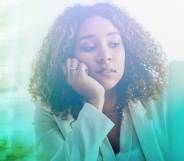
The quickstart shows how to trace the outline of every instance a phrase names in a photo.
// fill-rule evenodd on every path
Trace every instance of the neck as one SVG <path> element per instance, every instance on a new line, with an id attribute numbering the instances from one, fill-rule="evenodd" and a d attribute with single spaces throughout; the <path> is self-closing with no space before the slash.
<path id="1" fill-rule="evenodd" d="M 117 101 L 117 97 L 115 91 L 107 91 L 105 94 L 105 98 L 103 110 L 104 113 L 109 113 L 115 110 L 114 108 L 115 108 Z"/>

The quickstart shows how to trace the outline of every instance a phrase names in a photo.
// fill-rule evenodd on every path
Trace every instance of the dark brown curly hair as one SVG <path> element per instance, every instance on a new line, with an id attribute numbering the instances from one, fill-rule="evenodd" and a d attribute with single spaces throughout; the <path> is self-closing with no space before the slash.
<path id="1" fill-rule="evenodd" d="M 100 16 L 109 20 L 119 30 L 125 49 L 125 70 L 124 75 L 120 81 L 116 86 L 117 90 L 118 100 L 121 105 L 121 108 L 128 106 L 129 101 L 140 101 L 145 103 L 152 99 L 157 99 L 162 95 L 165 84 L 165 55 L 159 44 L 155 42 L 148 32 L 144 31 L 142 27 L 132 18 L 128 15 L 126 11 L 119 8 L 111 4 L 103 3 L 98 3 L 92 6 L 82 5 L 77 5 L 65 9 L 63 14 L 59 15 L 45 39 L 33 65 L 33 72 L 30 81 L 29 90 L 34 100 L 39 101 L 43 104 L 49 106 L 54 112 L 61 112 L 65 117 L 70 113 L 76 118 L 84 103 L 84 98 L 79 95 L 66 83 L 62 70 L 62 64 L 68 57 L 72 57 L 74 52 L 75 46 L 76 35 L 82 23 L 88 18 L 92 16 Z"/>

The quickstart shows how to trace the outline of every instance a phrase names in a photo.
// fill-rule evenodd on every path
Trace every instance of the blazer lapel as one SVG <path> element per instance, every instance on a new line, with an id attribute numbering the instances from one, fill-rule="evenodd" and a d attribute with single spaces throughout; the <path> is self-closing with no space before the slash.
<path id="1" fill-rule="evenodd" d="M 72 124 L 74 120 L 72 116 L 71 117 L 70 115 L 68 120 L 62 120 L 61 122 L 61 117 L 59 116 L 54 115 L 54 118 L 59 129 L 65 140 L 67 136 L 67 135 L 72 129 Z"/>
<path id="2" fill-rule="evenodd" d="M 155 161 L 155 160 L 159 161 L 163 161 L 164 160 L 160 149 L 156 134 L 156 131 L 154 130 L 153 121 L 146 116 L 146 110 L 143 106 L 139 100 L 137 103 L 135 103 L 131 102 L 129 105 L 130 116 L 131 116 L 133 123 L 136 132 L 142 149 L 145 156 L 146 160 L 151 161 Z"/>

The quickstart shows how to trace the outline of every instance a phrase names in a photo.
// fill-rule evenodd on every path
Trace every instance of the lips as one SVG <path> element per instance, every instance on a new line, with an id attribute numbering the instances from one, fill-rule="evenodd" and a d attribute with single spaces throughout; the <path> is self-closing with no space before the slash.
<path id="1" fill-rule="evenodd" d="M 110 76 L 116 73 L 117 72 L 116 69 L 112 68 L 103 68 L 98 71 L 97 72 L 98 74 L 106 76 Z"/>

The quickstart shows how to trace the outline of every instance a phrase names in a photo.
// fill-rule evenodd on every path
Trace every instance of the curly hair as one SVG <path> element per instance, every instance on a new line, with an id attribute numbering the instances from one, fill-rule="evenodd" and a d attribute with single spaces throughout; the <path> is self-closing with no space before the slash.
<path id="1" fill-rule="evenodd" d="M 165 84 L 165 55 L 159 44 L 155 42 L 148 32 L 144 31 L 142 26 L 137 23 L 134 18 L 130 17 L 125 10 L 119 8 L 111 4 L 105 3 L 98 3 L 92 6 L 84 5 L 75 5 L 64 10 L 63 14 L 59 15 L 55 22 L 48 33 L 48 34 L 44 40 L 40 50 L 33 65 L 33 71 L 30 79 L 29 90 L 34 101 L 39 101 L 45 105 L 49 106 L 53 111 L 62 113 L 64 117 L 71 113 L 75 119 L 76 118 L 84 103 L 84 99 L 69 86 L 64 78 L 62 70 L 62 63 L 68 58 L 73 56 L 75 45 L 76 35 L 83 22 L 88 18 L 92 16 L 100 16 L 107 19 L 119 30 L 125 49 L 125 71 L 123 76 L 116 86 L 117 90 L 118 100 L 122 107 L 128 106 L 129 101 L 140 101 L 145 103 L 152 99 L 157 99 L 162 95 Z"/>

